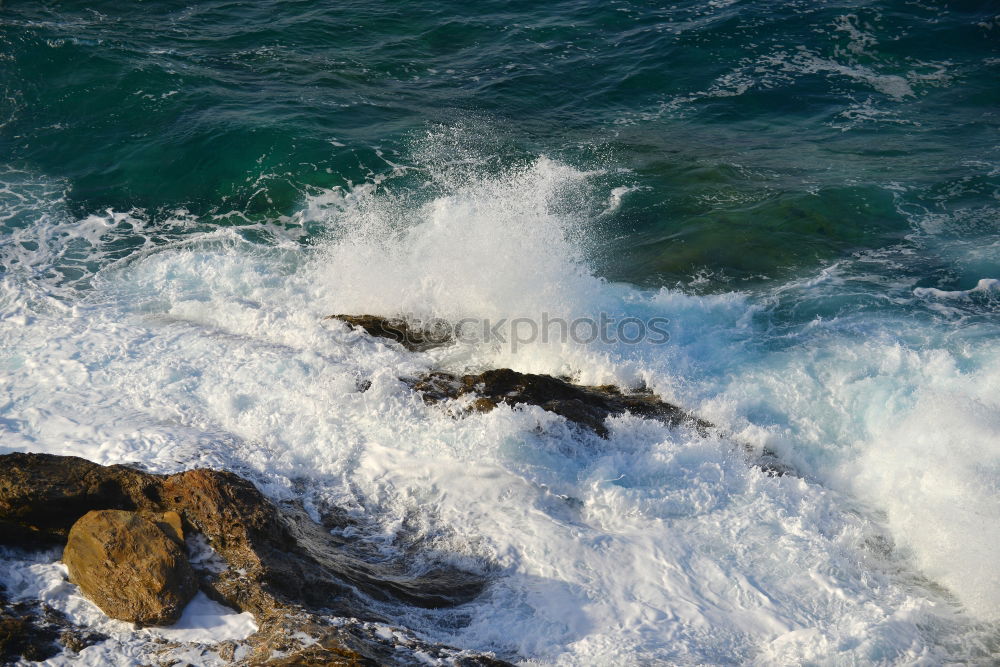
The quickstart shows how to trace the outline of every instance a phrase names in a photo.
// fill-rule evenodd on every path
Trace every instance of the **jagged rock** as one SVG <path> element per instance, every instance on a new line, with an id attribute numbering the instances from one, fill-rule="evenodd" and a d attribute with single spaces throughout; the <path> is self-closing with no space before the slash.
<path id="1" fill-rule="evenodd" d="M 639 416 L 664 421 L 672 425 L 688 423 L 702 431 L 712 427 L 711 423 L 694 417 L 680 408 L 662 401 L 654 394 L 648 391 L 625 394 L 613 385 L 591 386 L 577 385 L 551 376 L 516 372 L 510 369 L 495 369 L 478 374 L 459 376 L 442 372 L 434 372 L 414 382 L 412 387 L 421 393 L 425 402 L 433 404 L 471 394 L 477 397 L 470 406 L 475 410 L 487 413 L 501 403 L 536 405 L 606 437 L 609 433 L 604 423 L 607 417 L 629 412 Z"/>
<path id="2" fill-rule="evenodd" d="M 72 582 L 109 616 L 141 625 L 170 625 L 179 619 L 185 606 L 198 590 L 197 582 L 182 546 L 152 520 L 134 512 L 119 510 L 89 511 L 72 526 L 63 555 Z"/>
<path id="3" fill-rule="evenodd" d="M 468 407 L 473 411 L 488 412 L 501 403 L 536 405 L 590 430 L 603 437 L 608 437 L 605 418 L 627 412 L 643 417 L 659 420 L 672 425 L 689 424 L 704 436 L 714 425 L 662 400 L 650 391 L 636 391 L 624 393 L 614 385 L 589 386 L 573 384 L 566 379 L 543 375 L 522 373 L 507 369 L 494 369 L 483 373 L 460 376 L 445 372 L 433 372 L 419 379 L 405 380 L 421 394 L 426 403 L 434 404 L 472 394 L 476 397 Z M 449 327 L 432 327 L 429 331 L 411 326 L 404 319 L 365 315 L 331 315 L 325 319 L 338 319 L 362 329 L 372 336 L 393 339 L 411 351 L 420 351 L 453 343 Z M 795 473 L 794 469 L 784 462 L 770 449 L 757 454 L 752 446 L 745 445 L 750 465 L 760 468 L 771 477 Z M 359 383 L 359 391 L 365 391 L 371 382 Z"/>
<path id="4" fill-rule="evenodd" d="M 275 507 L 252 483 L 230 472 L 197 469 L 169 476 L 155 475 L 119 465 L 103 466 L 75 457 L 15 453 L 0 457 L 0 543 L 56 545 L 64 540 L 75 520 L 92 509 L 115 509 L 151 512 L 176 511 L 187 525 L 206 536 L 214 549 L 238 574 L 222 574 L 213 584 L 216 593 L 230 605 L 253 612 L 275 606 L 275 599 L 288 600 L 305 606 L 359 613 L 358 591 L 379 600 L 396 600 L 424 607 L 442 607 L 469 601 L 482 590 L 483 582 L 480 576 L 450 568 L 432 569 L 417 577 L 407 577 L 401 564 L 367 562 L 346 552 L 344 540 L 331 535 L 328 529 L 314 522 L 299 506 Z M 382 620 L 376 613 L 371 620 Z"/>
<path id="5" fill-rule="evenodd" d="M 371 315 L 364 315 L 356 316 L 339 314 L 329 316 L 324 319 L 336 319 L 366 331 L 369 335 L 394 340 L 410 351 L 423 351 L 451 344 L 454 340 L 451 335 L 450 328 L 445 326 L 433 326 L 426 328 L 417 327 L 400 318 L 388 318 Z"/>
<path id="6" fill-rule="evenodd" d="M 692 426 L 702 435 L 707 435 L 714 425 L 689 413 L 677 406 L 665 402 L 650 391 L 623 392 L 614 385 L 587 386 L 573 384 L 567 380 L 546 375 L 522 373 L 508 369 L 496 369 L 477 374 L 459 376 L 444 372 L 433 372 L 410 383 L 428 405 L 469 395 L 476 397 L 468 406 L 473 411 L 488 412 L 503 403 L 513 406 L 519 404 L 536 405 L 594 432 L 603 437 L 608 437 L 605 418 L 627 412 L 646 418 L 660 420 L 674 426 L 684 424 Z M 770 476 L 781 476 L 795 473 L 794 469 L 778 457 L 776 453 L 768 449 L 758 453 L 751 446 L 744 446 L 751 465 L 757 467 Z"/>
<path id="7" fill-rule="evenodd" d="M 325 615 L 391 623 L 385 615 L 385 604 L 404 603 L 426 607 L 444 607 L 468 602 L 481 592 L 485 584 L 483 576 L 448 566 L 425 568 L 415 575 L 404 562 L 385 560 L 384 555 L 360 553 L 354 544 L 330 533 L 330 527 L 315 523 L 299 505 L 275 506 L 250 482 L 230 472 L 196 469 L 168 476 L 152 474 L 120 465 L 102 466 L 77 457 L 16 453 L 0 456 L 0 543 L 15 546 L 51 546 L 65 541 L 72 525 L 83 515 L 92 510 L 125 510 L 170 523 L 162 513 L 177 512 L 184 533 L 201 533 L 225 564 L 225 568 L 194 568 L 202 589 L 214 600 L 254 615 L 261 631 L 248 643 L 254 648 L 251 664 L 265 663 L 276 649 L 288 654 L 303 647 L 304 637 L 326 637 L 330 648 L 337 646 L 363 660 L 378 656 L 379 665 L 394 662 L 374 638 L 354 638 L 348 633 L 331 634 Z"/>
<path id="8" fill-rule="evenodd" d="M 577 385 L 562 379 L 546 375 L 522 373 L 508 369 L 494 369 L 479 374 L 459 376 L 444 372 L 434 372 L 411 383 L 427 403 L 432 404 L 470 394 L 477 396 L 471 408 L 486 413 L 501 403 L 511 405 L 526 404 L 539 406 L 606 437 L 608 432 L 604 424 L 606 417 L 628 412 L 644 417 L 664 421 L 672 425 L 688 423 L 702 431 L 712 427 L 711 423 L 694 417 L 680 408 L 665 402 L 650 391 L 624 393 L 613 385 L 591 386 Z M 365 331 L 372 336 L 392 339 L 412 351 L 421 351 L 453 343 L 449 327 L 417 328 L 402 319 L 367 315 L 356 316 L 339 314 L 325 318 L 340 320 Z"/>
<path id="9" fill-rule="evenodd" d="M 420 392 L 426 404 L 434 404 L 468 395 L 476 396 L 468 406 L 472 411 L 488 412 L 501 403 L 535 405 L 561 416 L 604 437 L 608 436 L 605 418 L 627 412 L 643 417 L 660 420 L 672 425 L 689 424 L 704 436 L 714 425 L 662 400 L 650 391 L 636 391 L 624 393 L 614 385 L 588 386 L 574 384 L 563 378 L 517 372 L 510 369 L 495 369 L 483 373 L 460 376 L 445 372 L 432 372 L 418 379 L 405 379 L 407 383 Z M 430 332 L 411 326 L 404 320 L 368 315 L 332 315 L 325 319 L 338 319 L 364 330 L 370 335 L 395 340 L 411 350 L 420 351 L 454 342 L 448 327 L 432 328 Z M 759 452 L 749 445 L 744 445 L 748 462 L 771 476 L 796 475 L 795 470 L 769 449 Z M 359 391 L 365 391 L 371 382 L 359 383 Z"/>
<path id="10" fill-rule="evenodd" d="M 270 660 L 263 664 L 267 667 L 378 667 L 378 663 L 373 660 L 365 658 L 353 652 L 336 647 L 328 648 L 318 645 L 313 645 L 291 655 Z"/>

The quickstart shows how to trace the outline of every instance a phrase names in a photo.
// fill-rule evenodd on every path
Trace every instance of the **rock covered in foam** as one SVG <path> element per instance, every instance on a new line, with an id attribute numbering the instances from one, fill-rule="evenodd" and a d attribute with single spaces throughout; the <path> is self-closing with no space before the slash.
<path id="1" fill-rule="evenodd" d="M 337 314 L 325 318 L 340 320 L 356 328 L 362 329 L 371 336 L 389 339 L 401 344 L 406 349 L 412 351 L 423 351 L 452 344 L 454 340 L 448 327 L 424 327 L 416 326 L 401 318 L 389 318 L 371 315 L 349 315 Z"/>
<path id="2" fill-rule="evenodd" d="M 575 384 L 566 379 L 540 374 L 522 373 L 505 367 L 476 374 L 458 375 L 440 371 L 431 372 L 419 378 L 404 380 L 415 390 L 419 392 L 425 402 L 432 405 L 466 396 L 475 396 L 468 409 L 486 413 L 501 405 L 536 405 L 607 439 L 609 432 L 605 423 L 607 418 L 627 413 L 664 422 L 672 426 L 687 425 L 696 429 L 699 434 L 707 435 L 713 424 L 663 400 L 648 390 L 625 392 L 613 385 L 588 386 Z M 395 340 L 411 351 L 420 351 L 452 343 L 453 339 L 445 333 L 446 328 L 439 328 L 430 332 L 409 326 L 405 320 L 369 315 L 332 315 L 326 319 L 338 319 L 366 331 L 369 335 Z M 746 444 L 745 449 L 752 463 L 771 477 L 794 473 L 794 469 L 780 460 L 776 453 L 766 448 L 760 451 Z"/>
<path id="3" fill-rule="evenodd" d="M 656 419 L 675 425 L 687 423 L 701 430 L 711 428 L 712 424 L 691 415 L 679 407 L 665 402 L 651 392 L 645 391 L 625 393 L 613 385 L 591 386 L 577 385 L 562 379 L 546 375 L 522 373 L 509 369 L 495 369 L 478 374 L 458 376 L 442 372 L 431 373 L 413 383 L 413 388 L 421 393 L 425 402 L 432 404 L 469 395 L 477 396 L 471 407 L 475 410 L 485 412 L 490 411 L 502 403 L 510 405 L 536 405 L 605 437 L 609 434 L 604 421 L 609 417 L 627 412 L 646 418 Z"/>
<path id="4" fill-rule="evenodd" d="M 63 613 L 43 603 L 32 600 L 11 601 L 7 598 L 4 586 L 0 584 L 0 665 L 20 664 L 24 661 L 42 662 L 54 657 L 64 650 L 74 654 L 93 644 L 108 639 L 105 635 L 89 630 L 71 622 Z"/>
<path id="5" fill-rule="evenodd" d="M 676 406 L 666 403 L 650 391 L 623 392 L 613 385 L 593 386 L 576 385 L 566 380 L 547 375 L 522 373 L 509 369 L 496 369 L 477 374 L 458 376 L 443 372 L 435 372 L 410 383 L 420 393 L 428 404 L 472 394 L 478 397 L 472 405 L 473 409 L 484 412 L 491 410 L 501 403 L 512 405 L 536 405 L 607 438 L 608 431 L 604 423 L 606 418 L 627 412 L 646 418 L 661 420 L 673 425 L 687 423 L 703 431 L 713 425 L 697 418 Z M 357 316 L 338 314 L 326 318 L 341 320 L 374 336 L 396 341 L 410 351 L 421 351 L 454 343 L 447 326 L 423 328 L 409 324 L 405 319 L 366 315 Z"/>
<path id="6" fill-rule="evenodd" d="M 119 510 L 88 511 L 70 530 L 63 557 L 73 583 L 109 616 L 141 625 L 171 625 L 179 619 L 184 607 L 198 590 L 197 581 L 183 548 L 183 542 L 178 543 L 179 517 L 174 513 L 158 522 L 134 512 Z"/>
<path id="7" fill-rule="evenodd" d="M 2 588 L 0 588 L 0 663 L 5 664 L 13 664 L 20 658 L 31 661 L 40 662 L 48 659 L 59 653 L 57 642 L 60 633 L 42 621 L 40 614 L 32 613 L 33 610 L 9 604 L 2 594 Z"/>

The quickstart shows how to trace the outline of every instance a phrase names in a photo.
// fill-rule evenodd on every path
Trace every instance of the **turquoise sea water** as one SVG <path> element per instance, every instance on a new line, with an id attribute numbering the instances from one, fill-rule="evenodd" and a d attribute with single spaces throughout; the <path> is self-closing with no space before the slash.
<path id="1" fill-rule="evenodd" d="M 382 518 L 387 545 L 412 515 L 437 545 L 503 573 L 487 598 L 455 619 L 399 617 L 426 637 L 512 659 L 571 664 L 730 662 L 848 664 L 996 660 L 1000 598 L 994 555 L 1000 536 L 1000 5 L 995 2 L 821 1 L 372 3 L 368 2 L 8 2 L 0 8 L 0 428 L 0 449 L 74 453 L 103 462 L 140 461 L 163 471 L 203 464 L 240 468 L 279 497 L 309 479 L 309 492 Z M 575 374 L 583 382 L 645 383 L 725 428 L 713 442 L 626 420 L 607 443 L 592 443 L 532 413 L 516 412 L 458 420 L 415 405 L 394 378 L 427 366 L 457 370 L 503 364 L 527 371 Z M 599 312 L 671 319 L 669 345 L 549 346 L 455 351 L 427 359 L 331 339 L 318 318 L 335 311 L 447 317 L 594 316 Z M 733 453 L 746 445 L 774 450 L 800 473 L 793 479 L 760 477 Z M 367 404 L 353 392 L 357 376 L 377 378 Z M 555 496 L 577 497 L 585 509 L 568 519 Z"/>
<path id="2" fill-rule="evenodd" d="M 992 266 L 933 257 L 937 241 L 994 238 L 988 208 L 995 203 L 999 45 L 992 3 L 689 2 L 656 7 L 641 3 L 494 3 L 397 6 L 342 3 L 332 10 L 321 3 L 56 3 L 10 3 L 3 9 L 2 148 L 6 164 L 66 182 L 69 206 L 77 213 L 142 208 L 152 217 L 183 206 L 198 216 L 232 212 L 271 219 L 295 213 L 310 188 L 328 188 L 390 172 L 390 163 L 412 164 L 414 139 L 436 125 L 467 128 L 467 142 L 499 167 L 543 154 L 583 169 L 608 169 L 607 182 L 636 189 L 601 227 L 602 274 L 643 284 L 671 285 L 704 271 L 717 288 L 783 277 L 862 252 L 913 249 L 925 260 L 907 268 L 922 285 L 965 287 Z M 932 216 L 942 222 L 930 235 L 920 225 Z"/>

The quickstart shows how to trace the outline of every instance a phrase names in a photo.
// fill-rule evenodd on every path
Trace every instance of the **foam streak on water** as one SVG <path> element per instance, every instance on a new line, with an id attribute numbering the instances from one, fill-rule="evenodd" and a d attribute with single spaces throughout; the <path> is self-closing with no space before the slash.
<path id="1" fill-rule="evenodd" d="M 996 490 L 1000 474 L 1000 375 L 995 338 L 956 339 L 940 321 L 902 321 L 895 312 L 776 325 L 776 313 L 790 301 L 807 303 L 843 277 L 842 267 L 764 294 L 735 293 L 695 296 L 672 290 L 645 291 L 600 280 L 587 266 L 586 229 L 614 193 L 591 184 L 596 176 L 543 157 L 496 176 L 470 169 L 432 174 L 420 197 L 395 194 L 373 184 L 327 193 L 303 208 L 329 231 L 325 240 L 309 249 L 292 242 L 251 243 L 233 228 L 186 235 L 184 244 L 142 248 L 122 257 L 108 250 L 120 213 L 75 220 L 53 203 L 59 235 L 44 216 L 27 223 L 38 247 L 10 242 L 4 253 L 32 253 L 0 277 L 0 432 L 3 451 L 41 451 L 84 456 L 101 463 L 140 462 L 158 472 L 208 464 L 249 474 L 272 496 L 331 501 L 378 522 L 374 540 L 388 553 L 416 537 L 458 564 L 491 572 L 493 583 L 480 599 L 457 611 L 402 611 L 398 621 L 432 640 L 546 664 L 889 662 L 925 664 L 982 657 L 995 637 L 1000 595 L 993 565 L 1000 529 Z M 575 374 L 583 382 L 644 383 L 722 427 L 710 437 L 627 416 L 611 420 L 611 439 L 580 433 L 547 411 L 503 408 L 459 419 L 422 403 L 399 379 L 439 366 L 454 371 L 504 365 L 527 371 Z M 323 317 L 333 312 L 411 313 L 437 317 L 594 316 L 603 313 L 669 317 L 672 339 L 665 345 L 537 343 L 515 353 L 493 346 L 465 346 L 416 355 L 353 333 Z M 802 474 L 773 478 L 747 465 L 746 448 L 770 447 Z M 57 274 L 34 267 L 63 265 L 70 245 L 78 261 L 101 267 L 76 293 Z M 57 568 L 23 565 L 16 571 L 42 586 L 59 580 Z M 97 663 L 101 646 L 83 652 Z"/>

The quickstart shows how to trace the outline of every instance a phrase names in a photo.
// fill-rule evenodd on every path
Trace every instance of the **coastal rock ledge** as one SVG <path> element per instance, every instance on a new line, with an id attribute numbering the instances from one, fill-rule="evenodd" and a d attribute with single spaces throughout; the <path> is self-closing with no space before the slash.
<path id="1" fill-rule="evenodd" d="M 494 658 L 421 641 L 403 628 L 388 640 L 372 623 L 393 625 L 394 609 L 450 607 L 470 601 L 486 588 L 485 576 L 446 564 L 427 567 L 428 554 L 419 554 L 419 568 L 402 557 L 387 561 L 383 554 L 367 553 L 364 539 L 340 537 L 331 529 L 353 527 L 352 533 L 364 532 L 343 512 L 329 507 L 316 522 L 298 503 L 273 504 L 248 480 L 229 472 L 197 468 L 172 475 L 153 474 L 122 465 L 103 466 L 81 458 L 43 454 L 17 453 L 0 455 L 0 545 L 22 549 L 62 547 L 72 581 L 108 614 L 143 624 L 168 623 L 177 618 L 196 587 L 221 604 L 253 614 L 260 630 L 246 640 L 218 646 L 217 654 L 239 665 L 381 665 L 410 664 L 423 654 L 460 667 L 510 664 Z M 30 613 L 5 603 L 0 606 L 0 628 L 12 637 L 0 637 L 5 661 L 45 654 L 50 648 L 32 648 L 25 633 L 51 626 L 52 650 L 78 650 L 70 639 L 87 633 L 64 620 L 52 628 L 56 612 L 40 604 Z M 209 563 L 188 563 L 187 546 L 207 542 L 217 557 Z"/>

